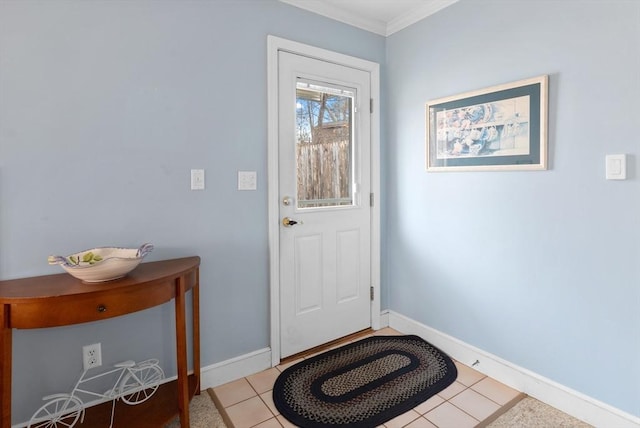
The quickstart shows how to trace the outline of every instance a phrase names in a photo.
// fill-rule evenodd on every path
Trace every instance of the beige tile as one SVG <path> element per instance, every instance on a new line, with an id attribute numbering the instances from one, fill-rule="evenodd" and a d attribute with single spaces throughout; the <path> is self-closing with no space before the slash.
<path id="1" fill-rule="evenodd" d="M 401 428 L 407 425 L 421 416 L 415 410 L 411 410 L 404 413 L 384 423 L 384 427 L 391 428 Z"/>
<path id="2" fill-rule="evenodd" d="M 410 428 L 438 428 L 433 424 L 423 417 L 420 417 L 420 418 L 414 421 L 405 427 Z"/>
<path id="3" fill-rule="evenodd" d="M 274 415 L 277 416 L 279 415 L 279 412 L 275 406 L 273 399 L 272 391 L 268 391 L 260 395 L 260 397 Z"/>
<path id="4" fill-rule="evenodd" d="M 435 395 L 424 402 L 415 407 L 414 410 L 415 410 L 422 415 L 426 413 L 441 404 L 445 401 L 443 398 L 438 395 Z"/>
<path id="5" fill-rule="evenodd" d="M 214 391 L 219 400 L 221 405 L 226 408 L 227 407 L 240 402 L 257 395 L 255 391 L 246 379 L 244 378 L 231 382 L 214 388 Z"/>
<path id="6" fill-rule="evenodd" d="M 273 414 L 259 397 L 256 396 L 247 400 L 225 408 L 227 414 L 232 423 L 234 428 L 249 428 L 273 418 Z"/>
<path id="7" fill-rule="evenodd" d="M 448 387 L 442 391 L 437 394 L 439 395 L 446 400 L 450 399 L 467 388 L 466 386 L 458 382 L 454 382 Z"/>
<path id="8" fill-rule="evenodd" d="M 423 416 L 439 428 L 472 428 L 476 426 L 479 421 L 475 419 L 450 403 L 446 402 L 435 408 Z"/>
<path id="9" fill-rule="evenodd" d="M 458 371 L 458 376 L 456 381 L 461 383 L 467 386 L 471 386 L 486 377 L 485 375 L 459 362 L 455 361 L 455 364 Z"/>
<path id="10" fill-rule="evenodd" d="M 497 403 L 476 392 L 471 389 L 467 389 L 459 394 L 452 398 L 449 402 L 480 421 L 484 420 L 497 411 L 501 407 Z"/>
<path id="11" fill-rule="evenodd" d="M 277 417 L 278 422 L 285 428 L 294 428 L 297 426 L 290 422 L 285 418 L 281 415 Z"/>
<path id="12" fill-rule="evenodd" d="M 275 382 L 280 373 L 279 369 L 273 368 L 268 369 L 253 375 L 247 376 L 247 380 L 256 391 L 259 394 L 272 390 Z"/>
<path id="13" fill-rule="evenodd" d="M 282 428 L 282 426 L 278 421 L 276 418 L 272 418 L 255 426 L 254 428 Z"/>
<path id="14" fill-rule="evenodd" d="M 472 389 L 497 403 L 501 405 L 505 405 L 520 394 L 517 390 L 511 388 L 491 378 L 487 377 L 472 386 Z"/>

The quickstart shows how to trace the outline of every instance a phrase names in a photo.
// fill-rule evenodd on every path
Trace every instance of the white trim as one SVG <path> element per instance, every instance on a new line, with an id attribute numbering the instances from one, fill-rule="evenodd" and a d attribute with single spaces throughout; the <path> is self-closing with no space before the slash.
<path id="1" fill-rule="evenodd" d="M 460 0 L 431 0 L 401 15 L 386 22 L 371 18 L 367 18 L 360 14 L 338 7 L 331 3 L 326 2 L 322 0 L 279 0 L 282 2 L 326 17 L 386 37 L 407 27 L 455 3 Z"/>
<path id="2" fill-rule="evenodd" d="M 364 16 L 346 10 L 321 0 L 279 0 L 282 2 L 314 13 L 373 33 L 385 36 L 387 35 L 387 26 L 385 22 L 374 19 L 365 18 Z"/>
<path id="3" fill-rule="evenodd" d="M 267 163 L 268 167 L 268 222 L 270 281 L 270 331 L 271 361 L 272 366 L 279 364 L 280 335 L 279 274 L 279 222 L 278 168 L 278 51 L 284 51 L 354 68 L 368 72 L 371 78 L 371 89 L 370 93 L 374 107 L 371 117 L 371 191 L 375 196 L 374 205 L 371 209 L 371 284 L 374 288 L 374 299 L 371 303 L 371 325 L 373 329 L 380 329 L 380 286 L 380 126 L 380 67 L 377 63 L 269 35 L 267 39 L 267 81 L 268 103 L 267 107 L 268 135 Z"/>
<path id="4" fill-rule="evenodd" d="M 270 275 L 269 279 L 270 289 L 270 341 L 271 349 L 280 350 L 280 337 L 279 328 L 280 324 L 279 289 L 276 285 L 280 283 L 279 266 L 279 208 L 278 204 L 270 201 L 278 201 L 279 197 L 278 186 L 278 147 L 276 143 L 278 139 L 278 54 L 281 43 L 279 39 L 268 35 L 267 40 L 268 47 L 267 58 L 267 89 L 268 95 L 267 99 L 268 105 L 267 111 L 268 127 L 267 189 L 268 197 L 268 238 Z M 279 351 L 271 353 L 271 362 L 274 367 L 279 363 Z"/>
<path id="5" fill-rule="evenodd" d="M 385 36 L 388 36 L 405 28 L 455 3 L 460 0 L 434 0 L 423 5 L 415 9 L 409 11 L 389 21 L 387 25 Z"/>
<path id="6" fill-rule="evenodd" d="M 622 411 L 614 407 L 578 392 L 533 372 L 523 368 L 439 331 L 397 313 L 389 310 L 389 326 L 394 329 L 406 334 L 413 334 L 418 335 L 443 351 L 461 363 L 469 366 L 478 361 L 474 368 L 490 377 L 587 423 L 597 427 L 640 428 L 640 418 Z"/>
<path id="7" fill-rule="evenodd" d="M 201 390 L 218 386 L 253 374 L 258 373 L 271 367 L 271 349 L 265 348 L 211 365 L 201 369 Z"/>
<path id="8" fill-rule="evenodd" d="M 373 102 L 373 112 L 371 113 L 370 148 L 370 187 L 371 191 L 374 195 L 374 205 L 371 209 L 371 273 L 370 271 L 371 284 L 374 289 L 374 298 L 371 304 L 371 326 L 375 331 L 381 328 L 380 320 L 381 306 L 381 286 L 380 282 L 381 274 L 381 232 L 380 228 L 381 224 L 381 180 L 380 161 L 381 157 L 380 148 L 380 125 L 381 121 L 380 116 L 381 105 L 380 98 L 380 66 L 376 63 L 369 62 L 370 84 L 371 84 L 370 95 Z"/>
<path id="9" fill-rule="evenodd" d="M 389 310 L 385 310 L 381 312 L 380 317 L 380 328 L 384 328 L 389 327 Z"/>

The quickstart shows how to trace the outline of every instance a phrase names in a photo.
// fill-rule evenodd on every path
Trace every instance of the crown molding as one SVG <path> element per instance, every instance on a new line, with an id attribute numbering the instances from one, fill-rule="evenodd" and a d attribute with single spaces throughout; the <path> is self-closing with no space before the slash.
<path id="1" fill-rule="evenodd" d="M 411 10 L 404 14 L 388 22 L 385 36 L 388 36 L 405 28 L 455 3 L 460 0 L 438 0 L 427 3 L 415 9 Z"/>
<path id="2" fill-rule="evenodd" d="M 349 12 L 321 0 L 278 0 L 284 3 L 321 15 L 340 22 L 384 36 L 386 36 L 386 32 L 387 26 L 385 22 L 365 18 L 354 13 Z"/>
<path id="3" fill-rule="evenodd" d="M 364 18 L 363 16 L 342 9 L 322 0 L 278 0 L 284 3 L 342 22 L 355 27 L 381 35 L 386 37 L 407 27 L 437 12 L 460 0 L 435 0 L 428 3 L 415 9 L 411 10 L 387 23 L 379 20 Z"/>

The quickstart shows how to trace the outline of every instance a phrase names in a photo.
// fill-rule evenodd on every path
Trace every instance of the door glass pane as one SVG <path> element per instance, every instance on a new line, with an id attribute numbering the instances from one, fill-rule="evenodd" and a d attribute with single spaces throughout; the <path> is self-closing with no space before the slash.
<path id="1" fill-rule="evenodd" d="M 297 208 L 306 208 L 342 206 L 353 205 L 353 111 L 355 91 L 351 89 L 298 79 L 296 91 L 296 128 Z"/>

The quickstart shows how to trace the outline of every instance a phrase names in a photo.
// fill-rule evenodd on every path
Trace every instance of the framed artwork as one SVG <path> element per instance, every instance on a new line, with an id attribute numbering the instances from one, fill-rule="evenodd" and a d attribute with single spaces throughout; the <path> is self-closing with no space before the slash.
<path id="1" fill-rule="evenodd" d="M 548 97 L 548 75 L 541 76 L 434 100 L 426 103 L 426 171 L 531 170 L 547 170 L 547 119 Z"/>

